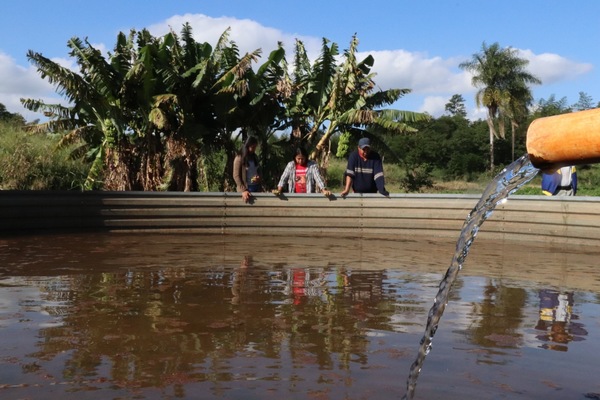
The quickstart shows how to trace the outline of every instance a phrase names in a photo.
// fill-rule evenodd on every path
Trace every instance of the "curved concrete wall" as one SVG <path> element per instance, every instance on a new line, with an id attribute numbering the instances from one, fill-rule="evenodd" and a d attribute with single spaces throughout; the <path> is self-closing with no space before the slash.
<path id="1" fill-rule="evenodd" d="M 334 196 L 327 198 L 320 194 L 275 196 L 271 194 L 258 194 L 252 204 L 244 204 L 237 193 L 112 192 L 0 191 L 0 235 L 65 231 L 95 230 L 124 231 L 169 231 L 226 234 L 297 235 L 320 237 L 366 237 L 388 239 L 419 237 L 458 237 L 466 217 L 479 200 L 477 195 L 425 195 L 397 194 L 387 198 L 377 195 L 350 195 L 345 198 Z M 552 198 L 541 196 L 513 196 L 495 210 L 479 231 L 478 237 L 494 240 L 504 240 L 593 244 L 600 244 L 600 201 L 594 197 Z"/>

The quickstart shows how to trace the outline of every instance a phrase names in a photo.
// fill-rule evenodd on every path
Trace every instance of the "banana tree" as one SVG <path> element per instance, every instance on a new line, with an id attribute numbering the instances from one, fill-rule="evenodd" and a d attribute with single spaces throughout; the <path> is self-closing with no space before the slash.
<path id="1" fill-rule="evenodd" d="M 123 88 L 124 78 L 123 74 L 106 61 L 99 51 L 88 42 L 73 37 L 66 45 L 71 49 L 69 55 L 74 58 L 81 73 L 75 72 L 48 59 L 41 54 L 30 50 L 27 54 L 28 60 L 35 65 L 41 76 L 56 86 L 58 93 L 64 96 L 71 105 L 65 106 L 58 104 L 47 104 L 40 100 L 20 99 L 28 110 L 43 112 L 50 119 L 33 129 L 39 131 L 67 132 L 64 137 L 65 142 L 79 137 L 85 140 L 88 155 L 95 160 L 89 172 L 86 187 L 90 189 L 108 185 L 120 189 L 134 189 L 139 186 L 129 178 L 136 173 L 130 169 L 133 164 L 129 157 L 133 155 L 131 137 L 126 134 L 128 127 L 128 116 L 123 107 Z M 102 164 L 108 165 L 114 181 L 110 182 L 102 181 Z"/>
<path id="2" fill-rule="evenodd" d="M 231 94 L 227 98 L 231 101 L 230 108 L 221 116 L 229 127 L 237 127 L 240 138 L 243 142 L 249 134 L 257 137 L 261 144 L 260 159 L 264 174 L 263 179 L 267 185 L 273 186 L 278 178 L 281 162 L 285 159 L 281 141 L 277 139 L 276 134 L 282 130 L 285 124 L 283 117 L 284 110 L 281 98 L 281 88 L 287 66 L 285 62 L 285 52 L 280 42 L 278 48 L 272 51 L 265 62 L 256 69 L 252 69 L 249 64 L 244 63 L 244 57 L 236 66 L 225 73 L 218 83 L 221 87 L 219 94 Z M 231 167 L 235 152 L 228 152 L 227 166 Z M 246 67 L 243 72 L 237 69 L 242 66 Z"/>
<path id="3" fill-rule="evenodd" d="M 335 133 L 358 132 L 362 135 L 377 135 L 374 131 L 370 133 L 370 128 L 377 127 L 396 133 L 403 133 L 415 131 L 408 125 L 413 122 L 426 120 L 430 117 L 425 114 L 396 110 L 383 110 L 378 107 L 390 105 L 406 94 L 410 93 L 410 89 L 394 89 L 375 91 L 374 74 L 370 73 L 375 59 L 370 54 L 361 61 L 357 61 L 358 38 L 353 36 L 348 50 L 346 50 L 339 65 L 336 60 L 339 53 L 337 45 L 323 39 L 320 55 L 312 66 L 308 63 L 304 47 L 301 43 L 297 44 L 292 82 L 292 94 L 285 101 L 289 118 L 293 127 L 292 131 L 303 131 L 303 139 L 312 144 L 314 148 L 310 158 L 317 160 L 322 168 L 326 169 L 329 152 L 329 141 Z"/>

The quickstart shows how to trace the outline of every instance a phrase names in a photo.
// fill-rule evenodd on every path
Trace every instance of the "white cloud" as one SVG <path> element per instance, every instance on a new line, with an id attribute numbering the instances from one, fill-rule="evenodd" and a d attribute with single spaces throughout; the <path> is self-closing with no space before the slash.
<path id="1" fill-rule="evenodd" d="M 481 120 L 485 120 L 487 117 L 487 109 L 485 108 L 474 107 L 468 111 L 468 113 L 467 118 L 472 121 Z"/>
<path id="2" fill-rule="evenodd" d="M 316 57 L 320 49 L 321 40 L 317 38 L 285 33 L 277 29 L 266 27 L 254 21 L 247 19 L 238 19 L 231 17 L 221 17 L 215 18 L 200 14 L 175 15 L 162 23 L 149 26 L 148 30 L 155 36 L 162 36 L 171 30 L 180 35 L 183 25 L 187 22 L 191 26 L 194 39 L 198 42 L 207 42 L 214 45 L 226 30 L 230 29 L 229 38 L 237 44 L 241 54 L 259 49 L 263 49 L 263 57 L 276 48 L 278 42 L 282 42 L 288 54 L 293 54 L 293 47 L 297 38 L 303 42 L 308 54 L 312 58 Z"/>
<path id="3" fill-rule="evenodd" d="M 415 94 L 440 93 L 456 94 L 472 91 L 469 75 L 457 68 L 459 61 L 452 59 L 444 59 L 440 57 L 428 57 L 422 53 L 413 53 L 402 50 L 369 51 L 368 53 L 374 56 L 375 62 L 373 69 L 377 74 L 375 79 L 379 86 L 385 89 L 392 88 L 410 88 Z"/>
<path id="4" fill-rule="evenodd" d="M 26 120 L 32 120 L 41 118 L 41 114 L 30 112 L 23 107 L 20 101 L 21 98 L 28 98 L 39 99 L 50 102 L 57 101 L 57 96 L 51 84 L 41 78 L 33 66 L 23 67 L 16 64 L 15 59 L 3 53 L 0 53 L 0 102 L 6 107 L 7 111 L 14 113 L 18 113 L 24 116 Z"/>
<path id="5" fill-rule="evenodd" d="M 542 82 L 542 84 L 550 84 L 562 81 L 575 79 L 592 71 L 593 67 L 590 63 L 578 63 L 556 54 L 548 53 L 536 54 L 529 50 L 519 50 L 520 57 L 527 59 L 529 62 L 527 69 L 530 73 L 538 77 Z"/>
<path id="6" fill-rule="evenodd" d="M 426 112 L 433 116 L 438 117 L 444 114 L 445 110 L 445 106 L 448 102 L 450 98 L 443 96 L 426 96 L 420 108 L 416 111 L 421 112 Z"/>
<path id="7" fill-rule="evenodd" d="M 14 59 L 6 54 L 0 53 L 0 76 L 4 77 L 0 81 L 0 94 L 6 94 L 15 93 L 22 90 L 29 92 L 33 92 L 44 91 L 50 85 L 44 85 L 37 77 L 37 73 L 33 67 L 28 67 L 28 68 L 17 65 Z"/>
<path id="8" fill-rule="evenodd" d="M 373 70 L 376 74 L 375 81 L 381 89 L 398 88 L 407 88 L 413 91 L 402 99 L 399 108 L 424 111 L 436 116 L 443 115 L 445 105 L 453 94 L 461 94 L 465 99 L 470 118 L 485 117 L 484 110 L 475 110 L 472 99 L 476 89 L 472 87 L 470 74 L 458 68 L 459 63 L 470 58 L 461 56 L 446 58 L 428 55 L 422 52 L 411 52 L 401 49 L 370 51 L 362 47 L 357 55 L 360 60 L 370 54 L 376 59 Z M 283 42 L 288 56 L 288 62 L 292 62 L 294 45 L 297 38 L 303 42 L 309 56 L 313 61 L 318 55 L 322 44 L 322 38 L 303 36 L 264 26 L 252 20 L 229 17 L 212 18 L 202 14 L 175 15 L 163 22 L 152 25 L 147 28 L 154 36 L 161 36 L 172 30 L 179 35 L 184 23 L 190 23 L 195 40 L 199 42 L 207 42 L 214 45 L 226 29 L 231 28 L 230 39 L 237 43 L 241 54 L 261 48 L 263 51 L 262 60 L 275 48 L 278 42 Z M 10 112 L 19 112 L 29 120 L 41 117 L 28 112 L 20 105 L 19 98 L 34 98 L 52 102 L 60 100 L 53 87 L 40 78 L 34 67 L 21 67 L 8 55 L 0 53 L 0 103 L 4 104 Z M 579 63 L 556 54 L 547 53 L 537 54 L 530 50 L 519 50 L 520 56 L 530 60 L 528 70 L 542 80 L 545 86 L 578 78 L 592 71 L 592 65 L 587 63 Z M 62 58 L 53 61 L 71 69 L 75 67 L 72 59 Z M 102 43 L 92 44 L 106 54 L 107 46 Z M 407 107 L 402 105 L 408 100 L 417 105 Z M 338 43 L 342 51 L 347 44 Z"/>

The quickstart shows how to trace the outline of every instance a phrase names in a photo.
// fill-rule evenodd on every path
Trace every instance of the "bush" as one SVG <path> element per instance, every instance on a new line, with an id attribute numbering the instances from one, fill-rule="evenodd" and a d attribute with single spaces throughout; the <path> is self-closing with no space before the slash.
<path id="1" fill-rule="evenodd" d="M 0 190 L 60 190 L 79 189 L 83 187 L 89 168 L 89 164 L 71 157 L 72 147 L 58 148 L 59 138 L 45 135 L 33 135 L 17 127 L 2 123 L 0 127 Z"/>
<path id="2" fill-rule="evenodd" d="M 459 153 L 452 156 L 448 164 L 448 167 L 446 173 L 447 178 L 452 179 L 462 178 L 468 181 L 472 181 L 475 179 L 485 171 L 485 165 L 482 158 L 470 153 L 462 154 Z"/>
<path id="3" fill-rule="evenodd" d="M 433 167 L 428 164 L 419 164 L 419 165 L 406 166 L 406 172 L 405 176 L 400 183 L 400 187 L 408 192 L 421 192 L 425 188 L 429 189 L 433 187 L 432 171 Z"/>

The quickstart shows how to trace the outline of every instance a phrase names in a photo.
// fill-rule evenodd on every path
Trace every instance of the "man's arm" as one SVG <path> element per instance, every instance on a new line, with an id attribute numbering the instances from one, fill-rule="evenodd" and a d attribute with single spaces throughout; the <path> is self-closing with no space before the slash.
<path id="1" fill-rule="evenodd" d="M 350 175 L 346 175 L 345 180 L 345 187 L 343 191 L 341 192 L 341 196 L 344 197 L 349 193 L 352 186 L 352 182 L 353 180 L 351 176 Z"/>
<path id="2" fill-rule="evenodd" d="M 385 188 L 385 180 L 383 170 L 383 164 L 380 156 L 374 164 L 374 179 L 378 192 L 384 196 L 388 196 L 389 192 Z"/>
<path id="3" fill-rule="evenodd" d="M 345 184 L 344 190 L 341 192 L 341 196 L 344 197 L 350 192 L 355 174 L 354 168 L 356 163 L 355 157 L 359 155 L 355 152 L 350 154 L 345 172 L 344 174 Z"/>

